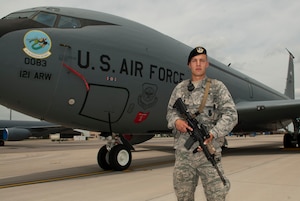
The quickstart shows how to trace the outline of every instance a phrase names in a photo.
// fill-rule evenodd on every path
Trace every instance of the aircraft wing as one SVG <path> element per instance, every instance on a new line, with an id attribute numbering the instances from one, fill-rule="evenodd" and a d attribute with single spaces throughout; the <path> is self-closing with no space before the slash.
<path id="1" fill-rule="evenodd" d="M 70 128 L 44 121 L 29 121 L 7 120 L 0 120 L 0 140 L 9 141 L 15 141 L 22 140 L 26 139 L 30 137 L 39 137 L 46 136 L 53 133 L 62 132 L 70 132 L 74 130 Z"/>
<path id="2" fill-rule="evenodd" d="M 300 100 L 289 99 L 287 100 L 280 100 L 264 101 L 244 102 L 240 102 L 235 105 L 238 111 L 239 117 L 239 124 L 236 129 L 238 130 L 241 127 L 243 127 L 243 131 L 247 131 L 248 126 L 249 127 L 249 131 L 253 131 L 253 127 L 258 130 L 262 128 L 266 129 L 266 123 L 270 130 L 275 130 L 284 126 L 286 126 L 291 123 L 291 119 L 294 119 L 298 117 L 300 113 Z"/>

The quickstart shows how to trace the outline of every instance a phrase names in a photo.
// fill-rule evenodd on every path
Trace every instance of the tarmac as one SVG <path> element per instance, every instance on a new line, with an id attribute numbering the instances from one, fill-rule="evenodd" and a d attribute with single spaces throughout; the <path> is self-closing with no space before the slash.
<path id="1" fill-rule="evenodd" d="M 52 201 L 56 200 L 89 201 L 99 200 L 114 201 L 176 201 L 172 183 L 172 176 L 174 161 L 173 138 L 167 137 L 165 138 L 154 138 L 144 143 L 135 146 L 136 150 L 132 152 L 132 163 L 128 170 L 119 172 L 113 171 L 104 171 L 99 168 L 96 159 L 98 150 L 105 142 L 98 140 L 53 142 L 49 140 L 28 140 L 16 142 L 6 142 L 6 146 L 0 148 L 0 193 L 1 201 Z M 258 135 L 254 137 L 240 137 L 232 136 L 228 137 L 228 148 L 223 151 L 222 161 L 225 172 L 231 183 L 231 189 L 226 199 L 228 201 L 298 201 L 300 196 L 299 172 L 300 162 L 300 152 L 298 148 L 285 150 L 282 146 L 283 135 Z M 195 195 L 195 201 L 206 200 L 200 182 Z"/>

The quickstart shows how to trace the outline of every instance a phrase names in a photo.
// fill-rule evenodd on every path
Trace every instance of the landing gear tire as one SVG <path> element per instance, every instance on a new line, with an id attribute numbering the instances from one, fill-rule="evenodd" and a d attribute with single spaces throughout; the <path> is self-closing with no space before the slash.
<path id="1" fill-rule="evenodd" d="M 131 164 L 132 156 L 131 152 L 126 146 L 122 144 L 119 144 L 113 147 L 112 148 L 109 153 L 109 163 L 111 167 L 115 170 L 120 171 L 127 169 L 130 165 Z"/>
<path id="2" fill-rule="evenodd" d="M 0 146 L 4 146 L 5 144 L 4 140 L 0 140 Z"/>
<path id="3" fill-rule="evenodd" d="M 98 153 L 97 158 L 98 164 L 102 169 L 107 170 L 111 170 L 112 168 L 108 162 L 109 160 L 109 153 L 107 149 L 106 145 L 105 145 L 101 147 Z"/>

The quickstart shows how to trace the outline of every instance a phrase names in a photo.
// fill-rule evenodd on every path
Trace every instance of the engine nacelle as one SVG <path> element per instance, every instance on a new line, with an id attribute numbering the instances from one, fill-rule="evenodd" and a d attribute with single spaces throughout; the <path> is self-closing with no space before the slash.
<path id="1" fill-rule="evenodd" d="M 21 128 L 4 128 L 6 129 L 2 130 L 2 139 L 6 141 L 18 141 L 26 139 L 30 137 L 31 136 L 31 132 L 27 129 Z"/>

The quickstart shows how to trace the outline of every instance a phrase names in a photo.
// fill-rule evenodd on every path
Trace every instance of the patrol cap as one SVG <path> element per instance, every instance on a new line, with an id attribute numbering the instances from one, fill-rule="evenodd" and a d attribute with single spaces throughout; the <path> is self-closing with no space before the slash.
<path id="1" fill-rule="evenodd" d="M 196 56 L 200 54 L 204 54 L 207 55 L 207 52 L 205 48 L 200 46 L 199 46 L 197 47 L 196 47 L 191 51 L 189 55 L 187 64 L 189 64 L 191 60 L 194 56 Z"/>

